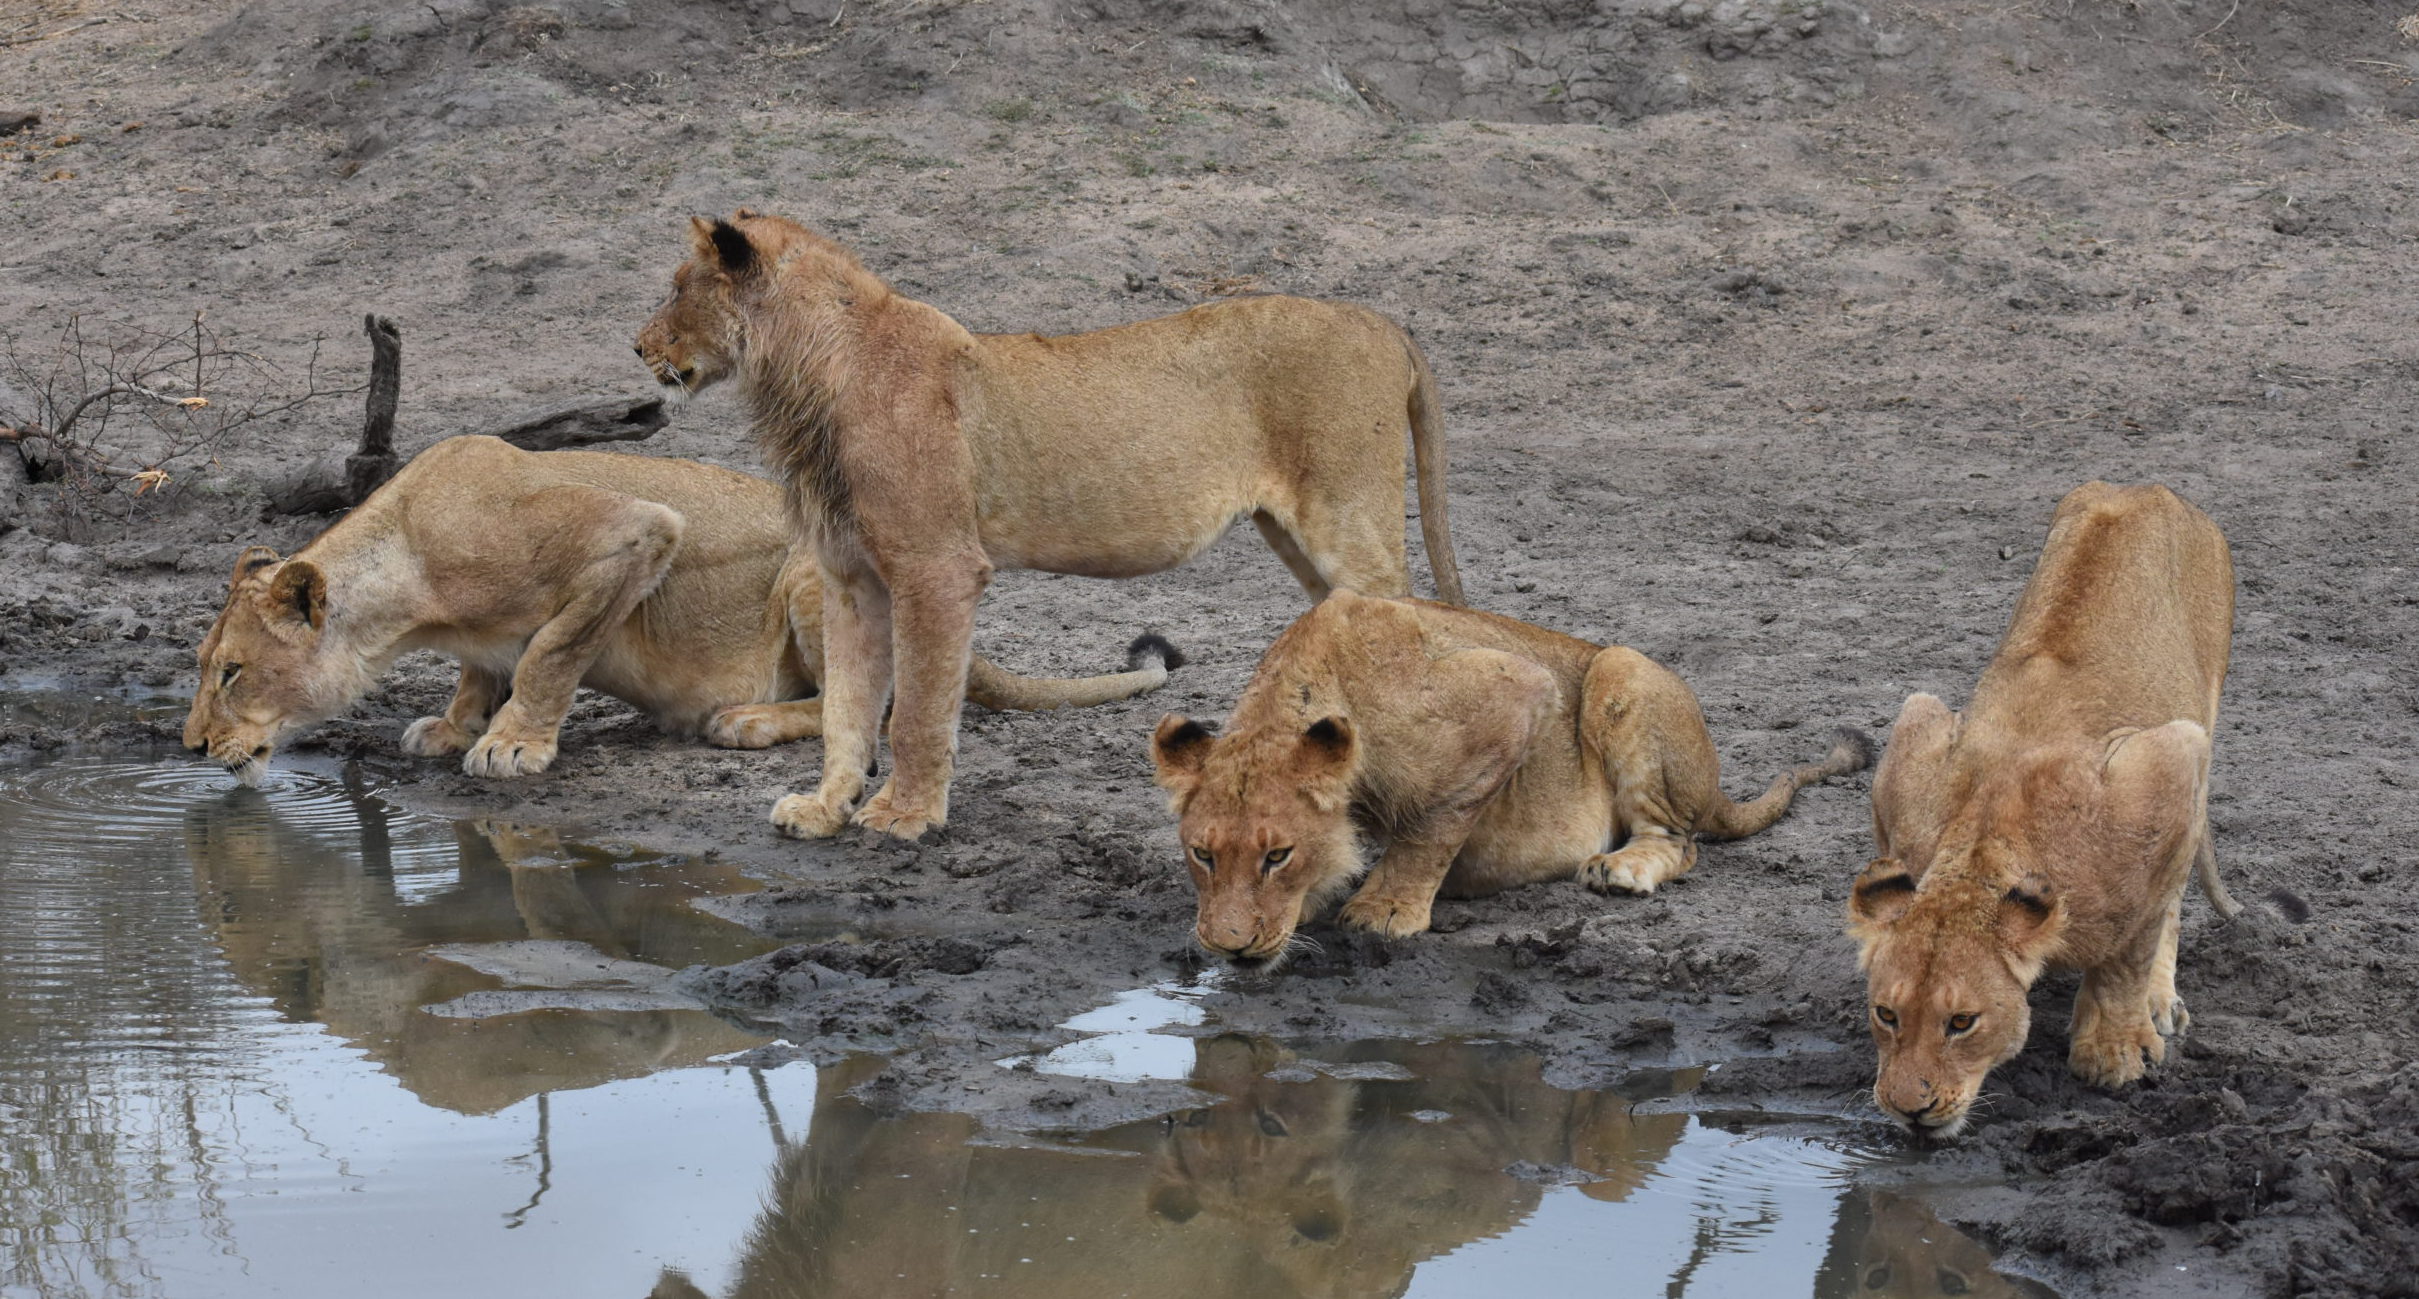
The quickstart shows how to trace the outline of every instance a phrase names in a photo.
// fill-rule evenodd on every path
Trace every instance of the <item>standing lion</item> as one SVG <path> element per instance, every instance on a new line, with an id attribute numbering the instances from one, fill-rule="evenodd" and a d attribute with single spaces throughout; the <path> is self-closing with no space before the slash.
<path id="1" fill-rule="evenodd" d="M 1437 393 L 1424 359 L 1399 325 L 1356 306 L 1276 296 L 1215 302 L 1169 317 L 1070 336 L 974 335 L 938 309 L 895 292 L 840 246 L 790 221 L 741 209 L 731 220 L 692 219 L 692 256 L 675 271 L 673 295 L 637 336 L 637 351 L 674 399 L 736 376 L 767 456 L 787 481 L 795 524 L 814 542 L 826 577 L 825 761 L 819 790 L 781 799 L 771 817 L 790 836 L 828 837 L 850 821 L 910 840 L 945 820 L 975 607 L 997 566 L 1116 578 L 1164 571 L 1190 559 L 1249 517 L 1315 601 L 1341 586 L 1386 596 L 1410 593 L 1400 513 L 1406 425 L 1416 457 L 1423 536 L 1441 597 L 1461 601 L 1447 525 Z M 861 807 L 880 719 L 895 682 L 892 781 Z"/>

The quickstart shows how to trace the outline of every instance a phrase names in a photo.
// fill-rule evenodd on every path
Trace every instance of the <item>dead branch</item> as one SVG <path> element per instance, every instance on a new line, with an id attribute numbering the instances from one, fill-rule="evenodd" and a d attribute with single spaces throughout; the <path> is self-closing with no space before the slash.
<path id="1" fill-rule="evenodd" d="M 669 419 L 661 397 L 602 399 L 568 407 L 533 412 L 492 431 L 492 435 L 521 448 L 531 450 L 552 450 L 605 442 L 641 440 L 667 426 Z"/>

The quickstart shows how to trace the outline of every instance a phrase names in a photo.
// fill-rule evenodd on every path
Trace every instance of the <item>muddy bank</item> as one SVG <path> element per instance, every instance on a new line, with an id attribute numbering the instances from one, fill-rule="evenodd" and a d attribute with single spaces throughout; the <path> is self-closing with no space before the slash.
<path id="1" fill-rule="evenodd" d="M 2179 1057 L 2150 1085 L 2106 1097 L 2064 1076 L 2065 982 L 2039 991 L 2032 1048 L 1996 1078 L 1988 1120 L 1960 1146 L 1889 1174 L 2071 1294 L 2407 1293 L 2415 1268 L 2413 941 L 2402 885 L 2419 816 L 2406 793 L 2419 705 L 2412 439 L 2415 54 L 2387 5 L 2169 6 L 1531 6 L 1483 10 L 1198 4 L 851 6 L 631 3 L 196 6 L 0 50 L 44 121 L 0 141 L 0 309 L 11 354 L 42 359 L 70 316 L 169 328 L 198 309 L 284 362 L 323 332 L 341 372 L 363 309 L 404 324 L 403 450 L 549 402 L 644 388 L 626 339 L 661 293 L 687 211 L 773 206 L 849 239 L 877 271 L 982 329 L 1080 329 L 1254 287 L 1358 299 L 1411 324 L 1445 384 L 1458 552 L 1477 603 L 1656 656 L 1696 687 L 1736 792 L 1817 754 L 1831 725 L 1883 729 L 1912 689 L 1963 700 L 2002 626 L 2057 496 L 2087 477 L 2170 483 L 2227 529 L 2243 586 L 2211 804 L 2223 869 L 2250 911 L 2228 926 L 2188 902 L 2179 982 L 2195 1017 Z M 1182 1100 L 1171 1088 L 1025 1075 L 992 1062 L 1066 1041 L 1056 1026 L 1126 990 L 1196 977 L 1186 889 L 1143 742 L 1165 708 L 1219 717 L 1300 597 L 1256 539 L 1234 537 L 1186 571 L 1127 584 L 1003 574 L 977 629 L 983 653 L 1030 672 L 1101 671 L 1147 626 L 1194 659 L 1159 695 L 1071 715 L 968 715 L 950 831 L 926 847 L 782 844 L 763 821 L 773 797 L 814 781 L 815 747 L 736 755 L 669 743 L 610 700 L 579 705 L 554 772 L 502 787 L 399 756 L 395 736 L 451 689 L 442 665 L 417 659 L 309 742 L 409 801 L 717 854 L 772 884 L 732 913 L 810 948 L 695 976 L 726 1005 L 777 1018 L 808 1053 L 900 1048 L 866 1095 L 1013 1128 L 1096 1125 Z M 1838 913 L 1870 843 L 1859 777 L 1814 790 L 1770 833 L 1706 851 L 1695 875 L 1648 901 L 1548 887 L 1440 909 L 1441 932 L 1392 946 L 1325 934 L 1323 954 L 1264 984 L 1208 991 L 1214 1027 L 1299 1040 L 1474 1033 L 1536 1047 L 1557 1080 L 1607 1082 L 1638 1068 L 1726 1060 L 1684 1104 L 1867 1115 L 1859 987 Z M 322 402 L 169 466 L 167 489 L 76 500 L 0 444 L 0 679 L 120 697 L 190 689 L 190 656 L 242 544 L 299 545 L 320 521 L 259 519 L 262 485 L 351 438 L 354 410 Z M 0 747 L 153 743 L 168 721 L 0 709 Z M 731 403 L 708 399 L 633 451 L 753 464 Z M 860 957 L 813 951 L 835 917 L 891 936 Z M 0 410 L 21 421 L 40 366 L 1 375 Z"/>

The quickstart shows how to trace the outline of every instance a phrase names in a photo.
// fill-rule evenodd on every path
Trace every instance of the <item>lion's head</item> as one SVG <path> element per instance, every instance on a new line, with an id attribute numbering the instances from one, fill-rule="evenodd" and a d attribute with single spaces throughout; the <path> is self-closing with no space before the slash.
<path id="1" fill-rule="evenodd" d="M 672 293 L 636 336 L 634 349 L 662 387 L 668 405 L 676 405 L 735 372 L 744 354 L 747 330 L 738 298 L 742 285 L 760 269 L 758 250 L 737 222 L 759 220 L 756 213 L 741 208 L 732 219 L 691 217 L 691 256 L 674 271 Z"/>
<path id="2" fill-rule="evenodd" d="M 1301 920 L 1349 884 L 1364 868 L 1349 805 L 1359 748 L 1353 726 L 1345 717 L 1323 717 L 1298 732 L 1288 728 L 1220 738 L 1189 718 L 1171 714 L 1162 719 L 1152 739 L 1158 783 L 1170 790 L 1186 861 L 1197 891 L 1197 940 L 1208 950 L 1244 964 L 1262 964 L 1282 958 Z"/>
<path id="3" fill-rule="evenodd" d="M 1304 1249 L 1334 1251 L 1352 1224 L 1347 1162 L 1357 1084 L 1329 1079 L 1279 1083 L 1267 1075 L 1293 1062 L 1292 1053 L 1263 1039 L 1226 1035 L 1195 1041 L 1196 1061 L 1190 1080 L 1196 1087 L 1228 1098 L 1219 1104 L 1170 1114 L 1163 1122 L 1164 1138 L 1147 1203 L 1152 1215 L 1179 1226 L 1201 1216 L 1262 1243 L 1270 1260 L 1322 1270 L 1331 1260 L 1289 1257 Z"/>
<path id="4" fill-rule="evenodd" d="M 306 559 L 281 560 L 273 549 L 247 548 L 235 566 L 226 605 L 198 650 L 199 681 L 182 737 L 188 750 L 219 763 L 247 785 L 258 785 L 269 757 L 282 737 L 343 710 L 359 694 L 358 663 L 346 672 L 342 654 L 327 652 L 328 586 L 323 572 Z"/>
<path id="5" fill-rule="evenodd" d="M 1882 1110 L 1911 1129 L 1947 1139 L 1962 1130 L 1986 1075 L 2020 1051 L 2029 1033 L 2028 992 L 2066 924 L 2066 911 L 2049 882 L 2029 873 L 2002 891 L 1963 874 L 1944 874 L 1927 890 L 1894 858 L 1871 861 L 1855 883 L 1850 901 L 1850 927 L 1869 981 L 1868 1021 L 1880 1059 L 1874 1098 Z"/>

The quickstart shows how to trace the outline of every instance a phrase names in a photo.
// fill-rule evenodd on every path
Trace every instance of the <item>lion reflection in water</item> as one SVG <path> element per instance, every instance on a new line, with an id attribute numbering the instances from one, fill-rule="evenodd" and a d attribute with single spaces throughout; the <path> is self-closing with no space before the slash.
<path id="1" fill-rule="evenodd" d="M 1935 1296 L 1967 1296 L 1973 1299 L 2055 1299 L 2054 1293 L 2036 1281 L 1994 1272 L 1990 1252 L 1981 1244 L 1941 1222 L 1918 1201 L 1884 1191 L 1852 1192 L 1845 1198 L 1814 1287 L 1815 1299 L 1930 1299 Z"/>
<path id="2" fill-rule="evenodd" d="M 1383 1060 L 1406 1067 L 1418 1082 L 1269 1079 L 1295 1061 L 1288 1051 L 1261 1040 L 1224 1036 L 1198 1042 L 1193 1084 L 1231 1099 L 1214 1106 L 1114 1129 L 1076 1146 L 969 1145 L 977 1126 L 966 1116 L 915 1113 L 884 1120 L 843 1093 L 881 1068 L 871 1060 L 824 1071 L 810 1140 L 781 1158 L 769 1207 L 750 1237 L 730 1299 L 931 1295 L 974 1291 L 1005 1296 L 1392 1296 L 1402 1293 L 1419 1262 L 1515 1227 L 1537 1207 L 1546 1187 L 1504 1171 L 1519 1162 L 1595 1175 L 1579 1192 L 1608 1202 L 1627 1198 L 1682 1136 L 1684 1114 L 1634 1114 L 1618 1095 L 1557 1090 L 1540 1079 L 1538 1059 L 1513 1050 L 1449 1044 L 1386 1048 Z M 654 1299 L 701 1299 L 703 1292 L 676 1272 L 664 1273 Z"/>
<path id="3" fill-rule="evenodd" d="M 679 965 L 748 955 L 753 936 L 685 905 L 686 898 L 749 887 L 734 869 L 717 865 L 649 868 L 649 887 L 635 888 L 593 853 L 566 842 L 553 830 L 497 820 L 456 822 L 451 846 L 419 835 L 398 846 L 391 814 L 374 799 L 356 798 L 348 816 L 291 819 L 261 793 L 247 789 L 195 808 L 183 831 L 201 908 L 234 975 L 290 1021 L 317 1023 L 361 1050 L 424 1103 L 467 1115 L 495 1113 L 538 1093 L 591 1087 L 759 1044 L 762 1040 L 697 1009 L 547 1010 L 460 1016 L 425 1011 L 496 984 L 487 974 L 424 954 L 434 944 L 501 944 L 533 939 L 584 944 L 606 957 Z"/>

